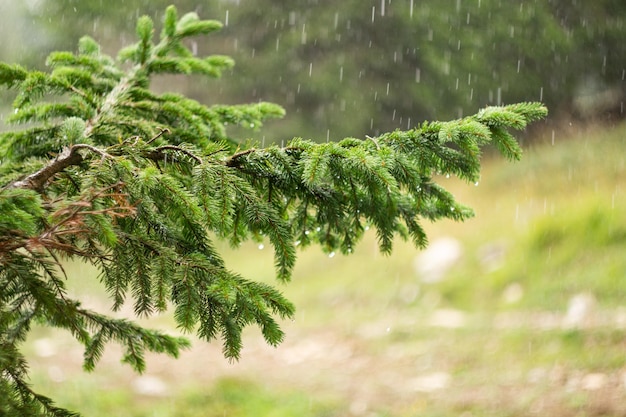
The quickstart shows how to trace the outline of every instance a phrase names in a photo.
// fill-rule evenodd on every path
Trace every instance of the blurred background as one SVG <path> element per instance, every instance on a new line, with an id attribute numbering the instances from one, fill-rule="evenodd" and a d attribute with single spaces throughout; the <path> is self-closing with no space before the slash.
<path id="1" fill-rule="evenodd" d="M 425 120 L 447 120 L 469 115 L 487 105 L 542 100 L 549 108 L 551 116 L 520 135 L 526 152 L 521 162 L 512 164 L 486 152 L 481 180 L 474 185 L 443 177 L 438 181 L 476 211 L 476 217 L 462 224 L 447 222 L 427 225 L 431 245 L 421 252 L 399 241 L 392 256 L 383 257 L 376 251 L 375 236 L 368 235 L 351 257 L 327 256 L 314 248 L 301 253 L 293 282 L 282 288 L 298 309 L 295 321 L 284 323 L 288 339 L 276 349 L 267 347 L 253 328 L 246 335 L 242 360 L 232 365 L 221 358 L 220 345 L 198 342 L 178 360 L 151 356 L 146 374 L 137 376 L 119 362 L 120 354 L 113 345 L 94 374 L 81 373 L 82 352 L 67 335 L 37 328 L 28 344 L 34 387 L 89 416 L 533 416 L 626 416 L 626 131 L 624 102 L 626 91 L 626 2 L 619 0 L 465 0 L 447 1 L 425 0 L 290 0 L 124 0 L 11 0 L 0 3 L 0 60 L 45 69 L 45 56 L 52 50 L 74 50 L 81 35 L 92 35 L 109 55 L 133 41 L 136 18 L 146 13 L 159 23 L 166 5 L 175 4 L 181 14 L 189 11 L 224 22 L 224 30 L 190 45 L 201 54 L 226 54 L 236 59 L 236 66 L 219 81 L 192 77 L 172 77 L 156 79 L 155 90 L 175 89 L 205 104 L 271 101 L 286 107 L 287 116 L 258 130 L 229 132 L 243 142 L 250 139 L 262 144 L 282 143 L 296 136 L 323 141 L 413 127 Z M 273 282 L 272 255 L 264 246 L 251 244 L 233 252 L 223 244 L 229 266 L 250 278 Z M 73 291 L 95 310 L 106 311 L 109 304 L 94 271 L 83 265 L 68 264 Z M 146 325 L 177 332 L 170 316 L 145 320 Z M 10 113 L 11 93 L 0 93 L 1 114 Z"/>

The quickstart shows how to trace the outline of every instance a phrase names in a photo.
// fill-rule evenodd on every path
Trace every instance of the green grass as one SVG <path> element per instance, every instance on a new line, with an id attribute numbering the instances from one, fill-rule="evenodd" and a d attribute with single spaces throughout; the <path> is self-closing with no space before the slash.
<path id="1" fill-rule="evenodd" d="M 409 244 L 398 241 L 391 257 L 378 254 L 374 233 L 369 233 L 351 256 L 328 257 L 315 247 L 300 253 L 293 280 L 284 286 L 274 281 L 272 253 L 267 243 L 262 251 L 252 242 L 235 251 L 220 243 L 227 264 L 247 277 L 277 284 L 297 307 L 295 321 L 284 323 L 288 339 L 275 350 L 265 348 L 256 330 L 245 333 L 242 363 L 230 365 L 219 361 L 219 342 L 209 346 L 194 340 L 195 349 L 179 359 L 152 358 L 147 373 L 156 373 L 176 387 L 168 397 L 151 398 L 132 392 L 133 373 L 118 363 L 115 348 L 94 374 L 82 374 L 79 359 L 67 359 L 61 353 L 41 359 L 29 345 L 35 387 L 90 416 L 324 416 L 365 415 L 398 417 L 421 416 L 625 416 L 626 322 L 626 124 L 608 130 L 591 129 L 565 136 L 548 130 L 518 163 L 488 158 L 478 187 L 442 177 L 440 182 L 476 211 L 476 217 L 464 223 L 444 222 L 426 225 L 431 241 L 447 236 L 459 240 L 464 252 L 439 283 L 423 283 L 413 268 L 418 252 Z M 79 264 L 69 264 L 72 291 L 103 312 L 109 305 L 92 271 Z M 570 300 L 581 293 L 595 300 L 587 321 L 569 327 L 563 325 Z M 444 390 L 411 389 L 424 375 L 444 373 L 451 378 Z M 32 339 L 47 337 L 60 342 L 60 353 L 76 350 L 66 337 L 37 329 Z M 450 328 L 433 325 L 433 317 L 441 312 L 455 314 L 463 320 Z M 170 314 L 144 322 L 167 330 L 176 328 Z M 50 366 L 66 369 L 66 380 L 58 383 L 50 382 Z M 504 297 L 512 287 L 518 292 L 514 299 Z M 595 378 L 604 382 L 593 386 Z"/>
<path id="2" fill-rule="evenodd" d="M 587 292 L 601 300 L 604 307 L 613 308 L 620 306 L 626 298 L 626 257 L 622 256 L 626 245 L 626 216 L 621 215 L 626 207 L 622 201 L 618 206 L 611 207 L 594 200 L 584 200 L 561 215 L 541 215 L 532 221 L 527 231 L 521 233 L 506 246 L 506 253 L 500 263 L 500 267 L 493 271 L 481 270 L 480 248 L 457 265 L 448 280 L 438 287 L 447 303 L 467 309 L 489 309 L 506 308 L 502 295 L 508 286 L 515 284 L 524 290 L 524 295 L 516 305 L 508 307 L 550 310 L 562 310 L 567 307 L 568 300 L 577 294 Z"/>
<path id="3" fill-rule="evenodd" d="M 330 400 L 323 402 L 303 392 L 286 389 L 276 392 L 242 378 L 224 378 L 209 386 L 188 386 L 176 389 L 175 394 L 164 397 L 141 397 L 129 390 L 121 382 L 119 386 L 103 387 L 98 378 L 79 378 L 65 385 L 65 389 L 55 393 L 54 398 L 62 405 L 70 409 L 79 410 L 86 416 L 95 417 L 106 417 L 110 416 L 123 417 L 238 417 L 254 416 L 283 417 L 299 416 L 306 417 L 329 417 L 340 416 L 336 412 L 337 406 Z"/>

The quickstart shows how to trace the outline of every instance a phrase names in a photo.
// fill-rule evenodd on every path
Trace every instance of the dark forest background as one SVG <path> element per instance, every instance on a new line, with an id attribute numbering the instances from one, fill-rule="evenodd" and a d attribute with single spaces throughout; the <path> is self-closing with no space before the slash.
<path id="1" fill-rule="evenodd" d="M 177 90 L 207 104 L 272 101 L 287 108 L 286 119 L 268 124 L 261 132 L 240 132 L 261 141 L 281 142 L 297 135 L 321 141 L 373 134 L 414 125 L 424 120 L 457 118 L 469 114 L 486 105 L 541 100 L 550 107 L 552 120 L 571 120 L 611 122 L 624 117 L 624 97 L 626 93 L 626 3 L 620 0 L 577 1 L 573 0 L 462 0 L 450 1 L 348 0 L 340 2 L 328 0 L 132 0 L 122 1 L 88 0 L 33 0 L 0 5 L 2 13 L 11 17 L 2 28 L 4 41 L 0 46 L 0 58 L 35 67 L 43 66 L 46 54 L 53 50 L 75 50 L 78 38 L 87 33 L 98 40 L 110 54 L 134 40 L 134 23 L 139 15 L 146 14 L 161 22 L 163 9 L 172 2 L 181 13 L 195 11 L 202 17 L 222 21 L 225 26 L 218 34 L 197 40 L 192 46 L 200 54 L 215 53 L 231 55 L 237 64 L 222 80 L 183 77 L 160 80 L 156 88 Z"/>

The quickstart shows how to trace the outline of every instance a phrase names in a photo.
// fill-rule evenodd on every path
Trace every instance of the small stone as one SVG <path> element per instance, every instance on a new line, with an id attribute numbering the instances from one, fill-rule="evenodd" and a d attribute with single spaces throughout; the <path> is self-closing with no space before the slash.
<path id="1" fill-rule="evenodd" d="M 443 372 L 436 372 L 424 375 L 414 378 L 409 381 L 409 385 L 414 391 L 421 392 L 432 392 L 440 390 L 447 388 L 450 384 L 451 378 L 450 374 Z"/>
<path id="2" fill-rule="evenodd" d="M 44 358 L 51 357 L 57 354 L 57 347 L 55 343 L 51 339 L 47 338 L 42 338 L 34 341 L 34 346 L 35 354 L 40 357 Z"/>
<path id="3" fill-rule="evenodd" d="M 461 258 L 463 251 L 462 244 L 456 239 L 448 237 L 444 237 L 436 240 L 429 245 L 430 246 L 417 256 L 414 261 L 414 270 L 424 283 L 435 283 L 441 281 L 450 268 Z"/>
<path id="4" fill-rule="evenodd" d="M 513 304 L 521 300 L 523 296 L 524 292 L 523 287 L 518 283 L 513 283 L 508 285 L 503 292 L 502 296 L 505 303 L 509 304 Z"/>
<path id="5" fill-rule="evenodd" d="M 134 379 L 132 383 L 133 390 L 138 394 L 148 396 L 162 397 L 167 395 L 168 390 L 168 386 L 161 378 L 154 376 L 147 375 L 143 375 Z"/>
<path id="6" fill-rule="evenodd" d="M 568 309 L 563 320 L 563 326 L 567 328 L 577 328 L 582 326 L 590 320 L 595 304 L 595 299 L 593 295 L 588 293 L 580 293 L 570 298 L 568 305 Z"/>
<path id="7" fill-rule="evenodd" d="M 439 309 L 434 311 L 430 318 L 428 322 L 429 325 L 434 327 L 453 328 L 460 328 L 465 326 L 467 319 L 467 315 L 463 311 L 451 309 Z"/>
<path id="8" fill-rule="evenodd" d="M 606 384 L 608 379 L 606 374 L 600 373 L 591 373 L 584 376 L 581 381 L 581 388 L 585 390 L 594 391 L 603 388 Z"/>

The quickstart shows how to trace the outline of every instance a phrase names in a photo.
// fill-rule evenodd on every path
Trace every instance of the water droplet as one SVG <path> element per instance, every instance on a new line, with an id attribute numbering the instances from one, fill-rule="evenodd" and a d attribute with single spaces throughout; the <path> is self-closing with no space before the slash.
<path id="1" fill-rule="evenodd" d="M 454 212 L 455 211 L 455 207 L 451 207 L 450 210 L 450 211 Z"/>
<path id="2" fill-rule="evenodd" d="M 301 241 L 300 240 L 296 240 L 295 242 L 295 246 L 299 246 L 301 243 Z"/>
<path id="3" fill-rule="evenodd" d="M 335 252 L 333 251 L 334 252 L 330 252 L 328 255 L 329 258 L 333 258 L 335 256 Z"/>
<path id="4" fill-rule="evenodd" d="M 258 247 L 259 250 L 263 250 L 264 248 L 264 244 L 259 244 Z"/>
<path id="5" fill-rule="evenodd" d="M 321 229 L 321 227 L 317 227 L 316 230 L 318 233 Z"/>
<path id="6" fill-rule="evenodd" d="M 364 230 L 366 231 L 370 229 L 370 228 L 369 224 L 368 226 L 365 226 Z"/>
<path id="7" fill-rule="evenodd" d="M 310 231 L 309 230 L 305 230 L 304 234 L 305 232 L 305 235 L 309 235 L 310 233 Z"/>

